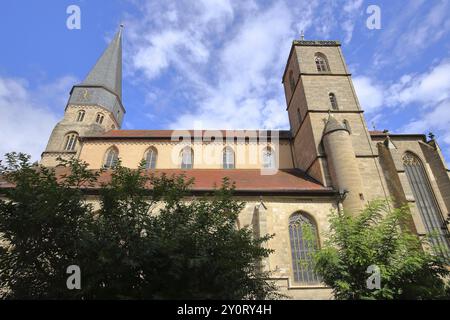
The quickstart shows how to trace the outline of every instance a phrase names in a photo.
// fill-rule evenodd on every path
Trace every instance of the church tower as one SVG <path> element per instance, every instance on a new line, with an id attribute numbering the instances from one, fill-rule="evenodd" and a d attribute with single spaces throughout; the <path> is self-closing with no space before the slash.
<path id="1" fill-rule="evenodd" d="M 341 193 L 345 210 L 356 212 L 369 200 L 386 196 L 379 170 L 377 155 L 364 120 L 360 106 L 338 41 L 308 41 L 302 40 L 293 42 L 282 81 L 284 86 L 291 131 L 295 166 L 304 171 L 326 186 L 331 186 Z M 369 183 L 361 180 L 362 173 L 380 177 Z"/>
<path id="2" fill-rule="evenodd" d="M 83 82 L 73 86 L 65 111 L 63 119 L 55 126 L 49 139 L 46 149 L 42 155 L 41 164 L 48 167 L 56 166 L 58 157 L 66 158 L 75 157 L 80 149 L 80 144 L 79 137 L 99 134 L 112 129 L 120 129 L 125 111 L 122 101 L 122 25 L 107 48 L 98 60 Z"/>

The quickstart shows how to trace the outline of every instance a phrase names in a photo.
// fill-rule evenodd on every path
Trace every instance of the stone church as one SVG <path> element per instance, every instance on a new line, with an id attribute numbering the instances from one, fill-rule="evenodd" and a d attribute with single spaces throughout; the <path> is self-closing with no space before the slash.
<path id="1" fill-rule="evenodd" d="M 42 157 L 41 164 L 50 167 L 57 166 L 57 157 L 76 157 L 87 162 L 91 169 L 112 168 L 119 158 L 125 167 L 136 168 L 144 158 L 147 169 L 156 173 L 183 174 L 196 180 L 191 192 L 198 194 L 209 192 L 226 176 L 236 183 L 236 197 L 247 203 L 239 218 L 238 227 L 250 226 L 256 234 L 276 234 L 267 246 L 276 251 L 263 263 L 264 268 L 272 272 L 281 292 L 294 299 L 330 299 L 332 293 L 313 272 L 306 254 L 310 250 L 317 250 L 323 243 L 328 227 L 327 217 L 331 210 L 343 210 L 355 214 L 369 201 L 381 198 L 394 198 L 394 205 L 411 204 L 413 219 L 412 228 L 420 236 L 434 231 L 439 233 L 438 242 L 449 247 L 450 175 L 438 145 L 432 135 L 429 139 L 423 134 L 391 134 L 387 131 L 369 131 L 338 41 L 293 41 L 282 77 L 290 126 L 290 130 L 121 130 L 126 110 L 122 103 L 122 27 L 82 83 L 73 85 L 63 118 L 54 128 Z M 307 246 L 299 224 L 310 224 L 316 231 L 317 246 Z M 87 200 L 96 203 L 95 192 L 87 189 Z M 107 179 L 108 171 L 101 178 Z"/>

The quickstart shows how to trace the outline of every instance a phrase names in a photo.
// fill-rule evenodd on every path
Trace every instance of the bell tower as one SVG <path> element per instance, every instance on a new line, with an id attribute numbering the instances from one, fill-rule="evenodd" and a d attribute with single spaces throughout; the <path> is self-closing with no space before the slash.
<path id="1" fill-rule="evenodd" d="M 325 185 L 333 187 L 348 198 L 344 203 L 344 209 L 355 211 L 373 196 L 366 197 L 369 193 L 376 197 L 376 193 L 370 192 L 371 186 L 366 186 L 362 183 L 360 171 L 367 166 L 376 173 L 378 169 L 374 161 L 375 156 L 372 143 L 353 85 L 350 74 L 348 70 L 338 41 L 319 41 L 295 40 L 292 44 L 289 56 L 282 80 L 284 87 L 293 145 L 294 161 L 297 168 L 301 169 Z"/>
<path id="2" fill-rule="evenodd" d="M 77 155 L 81 147 L 79 137 L 98 134 L 113 129 L 120 129 L 125 111 L 122 101 L 122 25 L 112 41 L 103 53 L 82 83 L 73 86 L 65 111 L 63 119 L 55 126 L 49 139 L 46 149 L 42 154 L 41 164 L 45 166 L 57 166 L 57 157 L 69 158 Z"/>

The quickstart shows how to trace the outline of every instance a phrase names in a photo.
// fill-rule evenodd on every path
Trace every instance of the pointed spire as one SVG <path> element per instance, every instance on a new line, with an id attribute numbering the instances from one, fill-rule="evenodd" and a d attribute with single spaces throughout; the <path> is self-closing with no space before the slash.
<path id="1" fill-rule="evenodd" d="M 122 35 L 123 25 L 121 24 L 119 29 L 115 35 L 114 38 L 98 60 L 81 85 L 91 86 L 89 85 L 97 86 L 101 86 L 105 87 L 117 95 L 121 100 L 122 94 Z"/>

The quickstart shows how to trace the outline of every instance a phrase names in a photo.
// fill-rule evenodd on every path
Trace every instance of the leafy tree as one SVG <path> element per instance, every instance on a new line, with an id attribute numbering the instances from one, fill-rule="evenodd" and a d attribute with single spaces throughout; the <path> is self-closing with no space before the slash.
<path id="1" fill-rule="evenodd" d="M 321 276 L 326 285 L 332 287 L 336 299 L 433 299 L 450 298 L 448 284 L 449 268 L 449 262 L 445 255 L 433 253 L 440 251 L 432 247 L 428 238 L 421 239 L 406 228 L 402 228 L 410 216 L 409 207 L 390 209 L 388 201 L 373 201 L 366 206 L 360 215 L 355 216 L 337 212 L 333 212 L 330 217 L 330 233 L 324 247 L 314 255 L 315 267 L 316 272 Z M 367 268 L 372 265 L 378 267 L 380 272 L 380 288 L 368 289 L 367 280 L 372 273 L 367 273 Z"/>
<path id="2" fill-rule="evenodd" d="M 86 164 L 77 160 L 62 161 L 68 172 L 61 177 L 51 169 L 29 166 L 29 157 L 21 154 L 9 154 L 2 175 L 16 187 L 2 191 L 7 200 L 0 200 L 0 232 L 3 236 L 4 243 L 0 258 L 0 288 L 7 289 L 0 293 L 5 298 L 32 298 L 119 299 L 249 299 L 277 297 L 276 288 L 268 279 L 269 274 L 260 270 L 258 263 L 272 252 L 261 245 L 272 236 L 267 235 L 255 239 L 248 228 L 236 229 L 236 220 L 244 204 L 233 199 L 234 185 L 225 179 L 222 186 L 209 195 L 201 197 L 192 197 L 190 188 L 193 181 L 187 181 L 184 176 L 157 176 L 147 174 L 142 164 L 136 171 L 117 165 L 111 173 L 111 181 L 104 184 L 99 191 L 100 209 L 87 203 L 84 188 L 99 181 L 99 174 L 88 170 Z M 81 270 L 81 290 L 68 290 L 66 286 L 66 268 L 70 265 L 79 265 Z"/>

